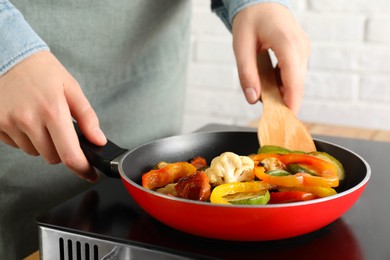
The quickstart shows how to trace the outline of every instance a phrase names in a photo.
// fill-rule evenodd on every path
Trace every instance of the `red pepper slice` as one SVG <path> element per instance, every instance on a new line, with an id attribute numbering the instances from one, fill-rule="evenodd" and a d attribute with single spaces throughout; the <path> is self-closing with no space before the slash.
<path id="1" fill-rule="evenodd" d="M 170 183 L 176 182 L 179 179 L 185 176 L 191 175 L 197 171 L 195 167 L 191 164 L 187 162 L 177 162 L 175 163 L 171 163 L 159 169 L 155 170 L 151 170 L 142 176 L 142 186 L 148 189 L 152 189 L 165 186 Z"/>
<path id="2" fill-rule="evenodd" d="M 339 180 L 337 167 L 333 164 L 324 160 L 317 158 L 313 156 L 302 154 L 257 154 L 250 157 L 255 161 L 255 165 L 267 158 L 276 158 L 282 162 L 286 166 L 292 163 L 301 163 L 305 164 L 310 165 L 313 170 L 319 175 L 317 176 L 313 176 L 309 174 L 305 173 L 297 173 L 293 175 L 283 176 L 273 176 L 269 175 L 264 172 L 264 168 L 260 166 L 255 166 L 254 170 L 257 177 L 265 182 L 272 184 L 277 185 L 288 187 L 316 186 L 329 187 L 337 187 L 339 184 Z"/>
<path id="3" fill-rule="evenodd" d="M 277 192 L 271 192 L 270 195 L 270 199 L 269 204 L 287 203 L 310 200 L 318 198 L 319 197 L 311 193 L 303 191 L 279 191 Z"/>

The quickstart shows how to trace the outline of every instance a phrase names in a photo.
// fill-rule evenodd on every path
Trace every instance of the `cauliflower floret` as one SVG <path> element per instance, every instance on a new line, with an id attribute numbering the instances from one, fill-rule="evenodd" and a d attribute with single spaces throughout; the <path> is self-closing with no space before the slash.
<path id="1" fill-rule="evenodd" d="M 225 152 L 220 155 L 212 160 L 209 168 L 204 171 L 208 177 L 211 184 L 215 185 L 219 185 L 225 183 L 237 182 L 246 181 L 251 181 L 254 179 L 254 175 L 253 171 L 254 167 L 254 162 L 250 157 L 246 156 L 240 156 L 234 153 L 230 152 Z"/>

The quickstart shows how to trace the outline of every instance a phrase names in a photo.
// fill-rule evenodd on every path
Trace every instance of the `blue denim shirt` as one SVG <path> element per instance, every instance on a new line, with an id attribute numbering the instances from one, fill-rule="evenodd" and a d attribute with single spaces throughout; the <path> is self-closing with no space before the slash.
<path id="1" fill-rule="evenodd" d="M 30 55 L 39 51 L 45 50 L 49 50 L 49 48 L 45 42 L 39 37 L 24 19 L 22 14 L 8 1 L 4 0 L 0 0 L 0 76 L 7 72 L 10 69 L 19 62 Z"/>
<path id="2" fill-rule="evenodd" d="M 231 32 L 233 19 L 237 13 L 248 6 L 260 3 L 278 3 L 290 8 L 290 4 L 289 4 L 288 0 L 212 0 L 212 9 L 220 18 L 228 29 L 230 30 Z"/>
<path id="3" fill-rule="evenodd" d="M 49 50 L 48 46 L 37 34 L 26 21 L 21 13 L 7 0 L 0 0 L 0 77 L 20 61 L 34 53 L 44 50 Z M 270 2 L 279 3 L 289 7 L 288 0 L 212 0 L 212 9 L 221 19 L 229 30 L 231 30 L 232 21 L 235 15 L 241 10 L 246 7 L 257 3 Z"/>

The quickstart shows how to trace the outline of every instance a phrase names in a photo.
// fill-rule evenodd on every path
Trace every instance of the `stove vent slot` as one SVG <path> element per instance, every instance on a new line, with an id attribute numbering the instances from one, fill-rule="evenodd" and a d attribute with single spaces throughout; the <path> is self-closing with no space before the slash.
<path id="1" fill-rule="evenodd" d="M 71 239 L 67 239 L 59 238 L 59 252 L 60 260 L 98 260 L 99 258 L 98 246 L 93 244 L 93 248 L 89 243 L 86 243 L 82 244 L 79 240 L 74 243 Z"/>

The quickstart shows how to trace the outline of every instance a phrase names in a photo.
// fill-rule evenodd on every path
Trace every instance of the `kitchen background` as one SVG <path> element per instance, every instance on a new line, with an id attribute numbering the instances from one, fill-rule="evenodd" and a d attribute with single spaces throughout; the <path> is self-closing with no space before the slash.
<path id="1" fill-rule="evenodd" d="M 390 6 L 387 0 L 291 0 L 292 11 L 312 41 L 312 50 L 307 78 L 305 85 L 305 97 L 298 117 L 305 122 L 309 122 L 374 129 L 390 130 Z M 250 105 L 246 102 L 240 87 L 231 45 L 231 35 L 217 16 L 210 11 L 210 1 L 193 1 L 193 16 L 191 38 L 191 48 L 185 116 L 183 132 L 192 131 L 208 123 L 221 123 L 235 125 L 247 125 L 260 117 L 262 108 L 260 104 Z"/>

